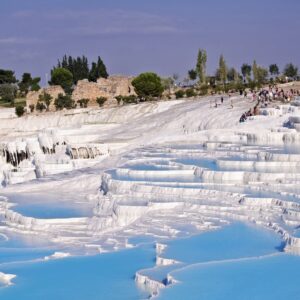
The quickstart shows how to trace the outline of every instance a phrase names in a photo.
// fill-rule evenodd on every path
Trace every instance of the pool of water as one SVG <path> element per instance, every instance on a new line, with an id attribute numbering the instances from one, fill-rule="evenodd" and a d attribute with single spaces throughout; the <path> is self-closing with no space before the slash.
<path id="1" fill-rule="evenodd" d="M 81 206 L 77 206 L 73 204 L 72 205 L 64 203 L 50 204 L 37 203 L 33 204 L 18 204 L 11 209 L 25 216 L 29 217 L 45 219 L 58 218 L 71 218 L 91 216 L 93 210 L 84 208 Z"/>
<path id="2" fill-rule="evenodd" d="M 0 246 L 0 273 L 2 264 L 8 264 L 23 261 L 30 261 L 38 259 L 42 259 L 46 256 L 53 254 L 58 249 L 57 246 L 51 243 L 45 239 L 43 239 L 35 235 L 23 235 L 15 233 L 1 233 Z"/>
<path id="3" fill-rule="evenodd" d="M 228 260 L 232 260 L 253 257 L 262 256 L 276 253 L 277 254 L 283 250 L 283 243 L 279 236 L 273 232 L 250 224 L 235 223 L 220 229 L 211 231 L 185 238 L 177 239 L 166 242 L 167 247 L 161 255 L 159 256 L 175 260 L 180 263 L 168 266 L 158 267 L 143 271 L 143 274 L 148 276 L 153 279 L 163 281 L 169 273 L 189 266 L 195 264 Z"/>
<path id="4" fill-rule="evenodd" d="M 197 299 L 214 300 L 223 300 L 227 299 L 236 300 L 269 300 L 298 299 L 300 292 L 299 278 L 300 274 L 300 257 L 284 254 L 274 256 L 217 263 L 197 265 L 175 272 L 172 274 L 180 283 L 162 291 L 159 299 L 170 299 L 175 300 L 180 299 L 199 300 Z"/>
<path id="5" fill-rule="evenodd" d="M 68 199 L 68 197 L 63 198 L 59 196 L 55 195 L 41 195 L 32 193 L 34 194 L 12 194 L 8 195 L 9 201 L 15 204 L 11 209 L 25 216 L 30 217 L 43 219 L 58 218 L 68 218 L 85 217 L 89 217 L 93 215 L 93 204 L 85 201 L 81 203 L 77 202 L 72 199 Z"/>
<path id="6" fill-rule="evenodd" d="M 127 250 L 93 256 L 68 258 L 61 260 L 55 260 L 39 263 L 32 263 L 11 265 L 2 267 L 3 272 L 18 275 L 14 281 L 15 285 L 0 290 L 0 298 L 7 300 L 25 299 L 38 300 L 42 299 L 47 300 L 78 300 L 87 299 L 91 300 L 102 299 L 108 299 L 112 300 L 117 299 L 131 300 L 136 299 L 146 299 L 147 294 L 136 286 L 134 279 L 135 271 L 152 266 L 155 255 L 153 246 L 144 246 Z"/>
<path id="7" fill-rule="evenodd" d="M 229 259 L 253 256 L 262 255 L 275 252 L 282 250 L 282 242 L 279 236 L 273 232 L 253 225 L 249 225 L 241 223 L 237 223 L 218 230 L 208 232 L 188 238 L 174 240 L 174 241 L 167 242 L 168 247 L 163 255 L 165 257 L 170 258 L 190 264 L 190 263 L 210 261 Z"/>

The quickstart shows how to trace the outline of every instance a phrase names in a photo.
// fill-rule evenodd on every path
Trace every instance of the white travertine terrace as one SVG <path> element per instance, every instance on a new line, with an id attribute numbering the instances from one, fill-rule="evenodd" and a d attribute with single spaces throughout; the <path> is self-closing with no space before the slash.
<path id="1" fill-rule="evenodd" d="M 263 114 L 241 124 L 237 123 L 240 115 L 253 105 L 249 99 L 235 97 L 233 110 L 227 103 L 217 108 L 210 108 L 210 98 L 187 102 L 177 101 L 149 103 L 92 111 L 88 109 L 77 112 L 47 114 L 42 117 L 32 115 L 25 118 L 10 119 L 19 132 L 14 134 L 10 123 L 7 127 L 0 118 L 0 125 L 5 129 L 0 144 L 0 177 L 5 197 L 0 199 L 0 211 L 5 223 L 6 231 L 45 236 L 50 240 L 64 245 L 81 247 L 89 251 L 103 252 L 128 247 L 128 238 L 138 235 L 151 235 L 160 238 L 175 237 L 186 230 L 184 225 L 189 224 L 196 233 L 216 228 L 235 220 L 254 223 L 274 231 L 280 235 L 285 245 L 285 251 L 300 254 L 300 240 L 298 232 L 300 225 L 300 134 L 298 130 L 300 122 L 300 107 L 296 105 L 283 105 L 263 110 Z M 29 193 L 33 191 L 46 195 L 50 193 L 68 194 L 83 205 L 93 203 L 93 216 L 74 218 L 62 218 L 42 219 L 25 216 L 14 210 L 9 193 Z M 162 282 L 152 280 L 141 272 L 137 272 L 136 281 L 146 286 L 155 294 L 164 286 L 172 281 L 171 277 Z M 163 244 L 157 244 L 157 265 L 167 266 L 178 263 L 161 255 L 164 249 Z"/>

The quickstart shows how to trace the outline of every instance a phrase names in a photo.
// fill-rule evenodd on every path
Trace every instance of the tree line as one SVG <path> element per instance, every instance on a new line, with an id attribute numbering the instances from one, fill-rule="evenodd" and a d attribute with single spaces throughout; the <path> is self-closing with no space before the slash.
<path id="1" fill-rule="evenodd" d="M 281 72 L 277 64 L 275 63 L 266 68 L 260 65 L 254 60 L 252 64 L 244 63 L 239 70 L 233 67 L 228 66 L 224 56 L 220 54 L 218 67 L 216 71 L 212 76 L 207 74 L 207 66 L 208 56 L 206 50 L 199 49 L 195 66 L 196 67 L 188 71 L 187 78 L 183 81 L 188 85 L 191 80 L 193 84 L 184 90 L 178 89 L 176 83 L 180 77 L 174 73 L 172 77 L 162 78 L 156 74 L 151 72 L 142 73 L 133 80 L 132 84 L 137 95 L 124 96 L 122 95 L 116 97 L 118 103 L 136 103 L 140 101 L 147 101 L 160 98 L 165 90 L 167 97 L 171 98 L 171 92 L 175 89 L 176 98 L 187 97 L 193 97 L 199 95 L 205 95 L 210 91 L 214 91 L 243 90 L 247 88 L 254 89 L 268 83 L 275 83 L 286 81 L 282 76 L 287 77 L 292 80 L 299 79 L 297 66 L 291 63 L 287 64 Z M 48 110 L 52 99 L 56 108 L 56 109 L 73 108 L 78 105 L 81 107 L 87 107 L 89 99 L 80 99 L 77 104 L 71 99 L 72 90 L 79 80 L 86 79 L 95 82 L 100 78 L 108 78 L 108 73 L 106 67 L 100 56 L 90 64 L 86 56 L 76 57 L 64 55 L 51 70 L 50 85 L 60 85 L 64 90 L 67 95 L 61 95 L 56 99 L 53 100 L 50 95 L 42 94 L 35 108 L 30 108 L 31 110 L 36 109 L 39 111 Z M 13 104 L 16 97 L 25 97 L 29 91 L 38 91 L 40 88 L 40 77 L 34 77 L 29 73 L 23 73 L 21 80 L 17 80 L 14 71 L 8 70 L 0 69 L 0 101 Z M 106 99 L 100 97 L 97 101 L 100 107 L 105 103 Z M 20 115 L 23 112 L 18 107 Z"/>
<path id="2" fill-rule="evenodd" d="M 207 56 L 206 50 L 202 49 L 199 49 L 195 68 L 188 71 L 188 80 L 195 81 L 197 78 L 200 85 L 204 85 L 208 84 L 213 86 L 220 85 L 224 86 L 228 83 L 232 83 L 233 82 L 237 84 L 241 83 L 246 84 L 254 88 L 269 82 L 280 82 L 281 79 L 279 75 L 286 77 L 291 80 L 298 80 L 298 67 L 291 63 L 286 64 L 281 74 L 277 64 L 272 64 L 267 68 L 264 67 L 257 64 L 256 60 L 253 61 L 252 65 L 245 63 L 240 67 L 240 72 L 234 68 L 228 66 L 223 55 L 220 55 L 218 68 L 213 76 L 208 76 L 206 72 Z"/>
<path id="3" fill-rule="evenodd" d="M 108 78 L 108 73 L 106 67 L 100 55 L 96 61 L 89 64 L 88 60 L 86 56 L 79 57 L 75 57 L 64 55 L 62 59 L 58 61 L 57 65 L 50 70 L 51 78 L 49 82 L 50 85 L 61 85 L 67 94 L 72 92 L 72 88 L 79 80 L 86 79 L 95 82 L 100 78 Z M 23 73 L 21 80 L 17 80 L 14 71 L 10 70 L 0 69 L 0 94 L 1 102 L 9 103 L 13 104 L 14 98 L 22 98 L 26 96 L 29 91 L 38 91 L 40 88 L 41 77 L 33 77 L 29 72 Z"/>

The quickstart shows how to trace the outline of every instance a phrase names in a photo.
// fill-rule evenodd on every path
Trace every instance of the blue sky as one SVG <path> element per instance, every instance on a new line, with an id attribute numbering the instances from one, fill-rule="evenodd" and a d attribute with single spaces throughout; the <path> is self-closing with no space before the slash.
<path id="1" fill-rule="evenodd" d="M 0 11 L 0 68 L 14 69 L 18 75 L 26 71 L 45 79 L 45 75 L 63 54 L 67 53 L 75 56 L 85 54 L 91 61 L 99 55 L 103 58 L 110 74 L 137 74 L 144 71 L 154 71 L 166 76 L 177 73 L 184 76 L 188 70 L 194 67 L 198 48 L 206 48 L 208 53 L 208 71 L 214 74 L 221 52 L 225 57 L 228 65 L 238 67 L 244 62 L 252 62 L 254 58 L 262 65 L 268 65 L 276 61 L 282 68 L 288 61 L 300 65 L 299 37 L 300 19 L 300 0 L 294 0 L 172 0 L 104 0 L 1 0 Z"/>

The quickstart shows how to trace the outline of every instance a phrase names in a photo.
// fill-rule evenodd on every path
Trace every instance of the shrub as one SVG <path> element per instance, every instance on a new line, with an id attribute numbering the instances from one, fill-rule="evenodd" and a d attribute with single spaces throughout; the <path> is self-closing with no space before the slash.
<path id="1" fill-rule="evenodd" d="M 80 108 L 87 108 L 87 107 L 89 100 L 90 99 L 81 99 L 76 102 L 79 104 Z"/>
<path id="2" fill-rule="evenodd" d="M 15 112 L 18 117 L 24 116 L 22 115 L 25 113 L 25 109 L 24 106 L 19 106 L 21 105 L 15 107 Z"/>
<path id="3" fill-rule="evenodd" d="M 96 100 L 97 104 L 98 102 L 99 107 L 102 107 L 107 100 L 107 98 L 105 97 L 98 97 Z"/>
<path id="4" fill-rule="evenodd" d="M 33 113 L 35 108 L 35 106 L 36 105 L 32 104 L 30 105 L 29 106 L 30 112 Z"/>
<path id="5" fill-rule="evenodd" d="M 123 96 L 123 102 L 128 104 L 133 103 L 137 104 L 138 103 L 138 99 L 137 96 L 133 95 L 128 95 L 130 96 Z"/>
<path id="6" fill-rule="evenodd" d="M 45 92 L 43 92 L 43 93 L 39 95 L 39 100 L 37 101 L 42 102 L 44 103 L 47 110 L 48 111 L 53 98 L 51 95 Z"/>
<path id="7" fill-rule="evenodd" d="M 186 91 L 186 95 L 188 98 L 193 97 L 195 97 L 197 95 L 193 88 L 188 89 Z"/>
<path id="8" fill-rule="evenodd" d="M 57 110 L 61 110 L 65 108 L 68 109 L 70 109 L 75 108 L 75 104 L 74 100 L 72 100 L 70 95 L 66 95 L 64 96 L 63 94 L 59 94 L 57 99 L 55 100 L 54 104 Z"/>
<path id="9" fill-rule="evenodd" d="M 207 95 L 208 93 L 208 86 L 206 85 L 202 85 L 200 88 L 200 95 L 203 96 Z"/>
<path id="10" fill-rule="evenodd" d="M 117 101 L 119 106 L 122 100 L 123 100 L 123 96 L 119 95 L 120 96 L 116 96 L 115 98 Z"/>
<path id="11" fill-rule="evenodd" d="M 145 73 L 143 73 L 138 76 L 132 81 L 132 85 L 134 86 L 136 94 L 137 94 L 140 100 L 144 101 L 148 101 L 154 98 L 160 97 L 162 94 L 164 90 L 164 88 L 162 84 L 161 79 L 157 74 L 149 72 Z"/>
<path id="12" fill-rule="evenodd" d="M 184 97 L 185 96 L 185 92 L 183 90 L 179 90 L 175 92 L 175 95 L 176 99 L 179 99 Z"/>
<path id="13" fill-rule="evenodd" d="M 37 110 L 41 112 L 46 109 L 46 105 L 42 102 L 38 101 L 40 102 L 37 102 L 36 107 Z"/>
<path id="14" fill-rule="evenodd" d="M 11 84 L 0 84 L 0 95 L 1 99 L 7 102 L 13 102 L 16 96 L 17 92 L 17 87 L 15 85 Z"/>

